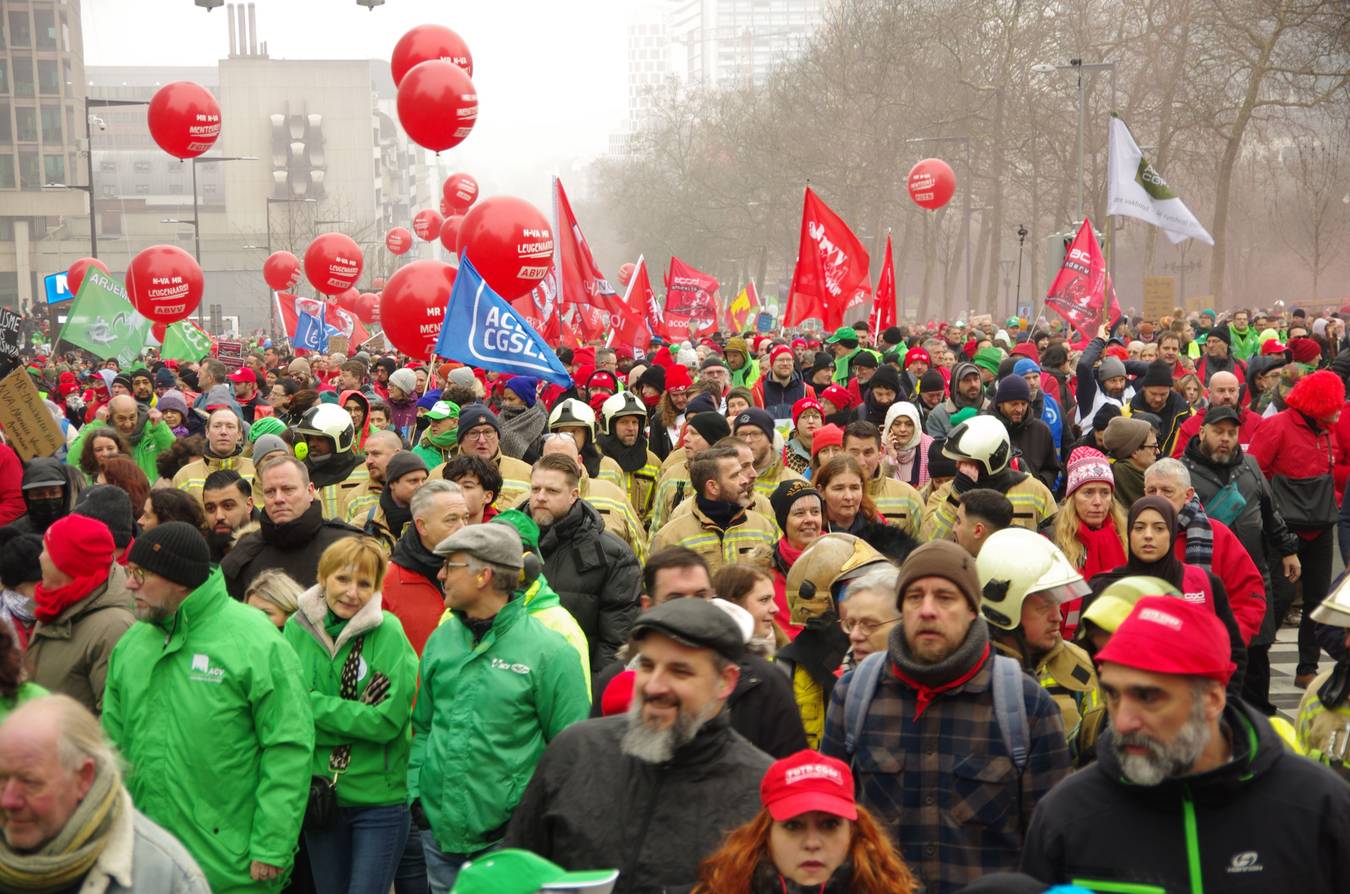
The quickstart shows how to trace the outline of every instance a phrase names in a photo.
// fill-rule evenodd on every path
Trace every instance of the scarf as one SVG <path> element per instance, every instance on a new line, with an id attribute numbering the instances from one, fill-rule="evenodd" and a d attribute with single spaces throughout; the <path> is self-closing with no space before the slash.
<path id="1" fill-rule="evenodd" d="M 384 514 L 388 528 L 395 538 L 400 538 L 411 520 L 411 511 L 410 506 L 400 506 L 394 498 L 390 488 L 385 488 L 380 495 L 379 502 L 380 507 Z"/>
<path id="2" fill-rule="evenodd" d="M 916 711 L 914 719 L 918 719 L 935 698 L 945 692 L 958 688 L 973 678 L 986 663 L 991 654 L 988 629 L 983 619 L 977 618 L 971 625 L 963 642 L 947 657 L 933 664 L 920 663 L 911 653 L 903 632 L 903 625 L 896 625 L 887 639 L 894 677 L 916 692 Z"/>
<path id="3" fill-rule="evenodd" d="M 537 400 L 534 405 L 524 409 L 509 418 L 503 417 L 500 426 L 500 450 L 504 455 L 519 459 L 527 452 L 532 444 L 542 436 L 547 429 L 548 419 L 543 402 Z"/>
<path id="4" fill-rule="evenodd" d="M 278 524 L 272 521 L 265 511 L 261 515 L 259 521 L 263 541 L 269 545 L 282 549 L 297 549 L 309 545 L 323 524 L 322 509 L 319 500 L 314 500 L 306 511 L 299 517 L 289 522 Z"/>
<path id="5" fill-rule="evenodd" d="M 99 587 L 107 582 L 110 572 L 110 568 L 103 568 L 91 575 L 73 578 L 68 584 L 54 588 L 48 588 L 42 583 L 38 583 L 35 593 L 34 606 L 34 614 L 37 620 L 47 624 L 54 622 L 69 608 L 89 596 Z"/>
<path id="6" fill-rule="evenodd" d="M 1146 562 L 1141 560 L 1131 552 L 1128 560 L 1123 568 L 1124 576 L 1143 575 L 1157 577 L 1170 583 L 1178 589 L 1182 589 L 1184 568 L 1182 562 L 1175 557 L 1175 546 L 1178 535 L 1178 525 L 1176 512 L 1171 503 L 1162 496 L 1142 497 L 1132 505 L 1129 513 L 1127 530 L 1132 530 L 1136 520 L 1143 510 L 1152 510 L 1161 514 L 1170 531 L 1169 543 L 1162 558 L 1153 562 Z"/>
<path id="7" fill-rule="evenodd" d="M 1177 513 L 1177 525 L 1185 534 L 1185 564 L 1199 566 L 1208 571 L 1212 570 L 1214 537 L 1212 525 L 1197 497 L 1192 497 Z"/>
<path id="8" fill-rule="evenodd" d="M 786 576 L 788 572 L 805 550 L 793 547 L 785 536 L 778 541 L 774 551 L 773 558 L 775 568 Z"/>
<path id="9" fill-rule="evenodd" d="M 625 446 L 619 438 L 613 435 L 607 434 L 600 436 L 597 441 L 604 455 L 608 456 L 616 461 L 625 473 L 632 474 L 646 466 L 648 449 L 646 435 L 639 435 L 632 446 Z"/>
<path id="10" fill-rule="evenodd" d="M 391 560 L 402 568 L 422 575 L 439 591 L 441 585 L 437 577 L 444 560 L 427 549 L 421 540 L 415 527 L 410 525 L 396 543 L 392 552 Z"/>
<path id="11" fill-rule="evenodd" d="M 1101 527 L 1094 529 L 1080 519 L 1076 539 L 1085 547 L 1085 557 L 1081 572 L 1085 580 L 1090 580 L 1098 574 L 1110 571 L 1126 563 L 1127 557 L 1122 541 L 1109 516 Z"/>
<path id="12" fill-rule="evenodd" d="M 743 515 L 745 510 L 739 503 L 720 500 L 710 500 L 699 494 L 696 498 L 696 507 L 719 528 L 725 531 L 730 527 Z"/>
<path id="13" fill-rule="evenodd" d="M 117 769 L 99 766 L 90 789 L 58 835 L 36 852 L 16 853 L 0 837 L 0 890 L 18 892 L 57 892 L 71 890 L 87 875 L 106 847 L 109 832 L 124 815 L 130 804 Z"/>
<path id="14" fill-rule="evenodd" d="M 819 885 L 803 885 L 785 878 L 778 871 L 770 859 L 759 864 L 754 873 L 750 890 L 754 894 L 846 894 L 851 891 L 853 874 L 851 862 L 846 861 L 835 870 L 827 881 Z"/>

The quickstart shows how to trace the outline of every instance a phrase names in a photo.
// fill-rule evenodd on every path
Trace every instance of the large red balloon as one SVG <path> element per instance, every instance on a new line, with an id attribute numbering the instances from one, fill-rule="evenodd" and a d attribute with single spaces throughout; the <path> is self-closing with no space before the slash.
<path id="1" fill-rule="evenodd" d="M 360 291 L 353 286 L 336 296 L 336 302 L 338 306 L 344 310 L 350 311 L 354 311 L 360 297 Z"/>
<path id="2" fill-rule="evenodd" d="M 451 216 L 456 213 L 455 209 L 443 196 L 439 202 L 439 207 L 442 218 L 445 218 Z"/>
<path id="3" fill-rule="evenodd" d="M 952 168 L 942 160 L 934 158 L 920 160 L 910 171 L 907 180 L 908 191 L 912 200 L 921 207 L 931 210 L 935 210 L 947 204 L 955 193 L 956 179 Z"/>
<path id="4" fill-rule="evenodd" d="M 464 70 L 467 75 L 473 76 L 473 63 L 471 53 L 462 38 L 452 30 L 443 26 L 431 24 L 418 26 L 407 32 L 397 43 L 391 55 L 391 72 L 395 85 L 399 86 L 407 72 L 420 63 L 431 60 L 438 60 L 450 63 Z"/>
<path id="5" fill-rule="evenodd" d="M 386 248 L 395 255 L 402 255 L 410 249 L 412 244 L 412 236 L 406 227 L 393 227 L 386 233 Z"/>
<path id="6" fill-rule="evenodd" d="M 263 267 L 263 277 L 271 289 L 275 291 L 291 291 L 299 284 L 301 276 L 301 264 L 299 259 L 289 251 L 275 251 L 265 261 Z"/>
<path id="7" fill-rule="evenodd" d="M 359 298 L 353 311 L 362 323 L 371 324 L 378 321 L 379 296 L 372 293 L 362 293 Z"/>
<path id="8" fill-rule="evenodd" d="M 443 246 L 449 251 L 454 252 L 458 250 L 458 234 L 463 219 L 463 215 L 453 215 L 446 218 L 442 225 L 440 232 L 440 240 Z"/>
<path id="9" fill-rule="evenodd" d="M 619 271 L 619 281 L 621 285 L 626 286 L 628 285 L 635 271 L 635 264 L 631 262 L 623 264 Z"/>
<path id="10" fill-rule="evenodd" d="M 424 209 L 415 216 L 413 223 L 413 230 L 417 237 L 428 242 L 433 241 L 439 236 L 443 222 L 442 218 L 436 211 L 429 209 Z"/>
<path id="11" fill-rule="evenodd" d="M 167 153 L 181 159 L 196 157 L 207 151 L 215 144 L 221 129 L 221 111 L 218 103 L 212 94 L 199 84 L 187 81 L 177 81 L 165 85 L 156 92 L 148 106 L 147 119 L 150 132 L 156 143 Z"/>
<path id="12" fill-rule="evenodd" d="M 461 215 L 470 208 L 478 197 L 479 187 L 475 179 L 466 173 L 456 173 L 449 176 L 443 184 L 443 195 L 446 202 Z"/>
<path id="13" fill-rule="evenodd" d="M 419 260 L 406 265 L 390 276 L 380 298 L 379 313 L 386 337 L 395 348 L 414 358 L 429 358 L 439 335 L 456 274 L 455 269 L 441 261 Z"/>
<path id="14" fill-rule="evenodd" d="M 492 289 L 508 301 L 526 294 L 542 281 L 551 266 L 553 253 L 553 234 L 547 218 L 530 203 L 515 197 L 500 196 L 486 199 L 471 209 L 460 224 L 458 253 L 461 260 L 467 256 Z"/>
<path id="15" fill-rule="evenodd" d="M 359 278 L 363 267 L 363 255 L 356 242 L 344 234 L 329 232 L 317 236 L 306 250 L 304 260 L 304 268 L 306 276 L 315 289 L 325 295 L 337 295 L 352 287 Z"/>
<path id="16" fill-rule="evenodd" d="M 158 245 L 144 249 L 133 258 L 127 269 L 125 287 L 134 307 L 145 317 L 154 322 L 172 323 L 186 318 L 199 306 L 204 290 L 203 273 L 194 258 L 181 248 L 169 245 Z"/>
<path id="17" fill-rule="evenodd" d="M 151 334 L 154 339 L 162 344 L 166 336 L 168 324 L 161 322 L 152 323 Z"/>
<path id="18" fill-rule="evenodd" d="M 93 266 L 105 274 L 109 273 L 108 267 L 101 261 L 95 258 L 81 258 L 72 263 L 67 270 L 67 289 L 73 295 L 77 295 L 89 267 Z"/>
<path id="19" fill-rule="evenodd" d="M 463 141 L 473 129 L 478 114 L 478 99 L 474 85 L 466 73 L 451 63 L 435 60 L 420 63 L 406 74 L 397 91 L 397 111 L 400 122 L 409 138 L 419 145 L 436 152 L 451 148 Z"/>

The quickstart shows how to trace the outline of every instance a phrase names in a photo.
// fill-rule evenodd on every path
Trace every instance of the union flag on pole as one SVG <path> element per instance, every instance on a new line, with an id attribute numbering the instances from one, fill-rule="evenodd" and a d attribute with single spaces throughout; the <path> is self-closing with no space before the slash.
<path id="1" fill-rule="evenodd" d="M 578 224 L 560 180 L 554 177 L 555 262 L 561 306 L 586 305 L 604 312 L 600 314 L 583 312 L 579 315 L 587 339 L 603 336 L 608 323 L 603 314 L 617 316 L 623 309 L 621 300 L 596 263 Z"/>
<path id="2" fill-rule="evenodd" d="M 646 268 L 644 256 L 640 256 L 630 279 L 623 301 L 623 311 L 615 318 L 610 338 L 610 345 L 625 345 L 646 350 L 650 344 L 655 329 L 650 318 L 655 304 L 655 298 Z"/>
<path id="3" fill-rule="evenodd" d="M 876 289 L 873 308 L 869 321 L 869 330 L 874 336 L 885 329 L 896 325 L 896 287 L 891 234 L 888 232 L 885 249 L 885 254 Z"/>
<path id="4" fill-rule="evenodd" d="M 752 323 L 761 305 L 754 282 L 750 279 L 733 300 L 728 305 L 727 310 L 728 330 L 732 333 L 744 332 Z"/>
<path id="5" fill-rule="evenodd" d="M 788 297 L 784 326 L 795 326 L 811 316 L 821 320 L 827 331 L 842 325 L 846 310 L 857 303 L 860 286 L 868 283 L 870 261 L 866 249 L 841 219 L 808 186 L 805 190 L 802 224 L 798 257 Z"/>
<path id="6" fill-rule="evenodd" d="M 1110 326 L 1122 315 L 1108 274 L 1104 258 L 1090 221 L 1086 218 L 1066 252 L 1062 267 L 1047 293 L 1046 306 L 1060 315 L 1081 336 L 1076 346 L 1085 344 L 1096 336 L 1097 329 L 1103 324 Z"/>
<path id="7" fill-rule="evenodd" d="M 672 255 L 664 283 L 667 291 L 664 314 L 672 338 L 692 337 L 716 328 L 720 317 L 719 282 L 713 277 L 684 262 Z M 676 329 L 685 329 L 685 335 L 676 335 Z"/>
<path id="8" fill-rule="evenodd" d="M 551 268 L 540 283 L 528 293 L 510 302 L 514 310 L 518 313 L 550 344 L 558 344 L 561 337 L 560 315 L 557 298 L 557 281 L 555 269 Z"/>

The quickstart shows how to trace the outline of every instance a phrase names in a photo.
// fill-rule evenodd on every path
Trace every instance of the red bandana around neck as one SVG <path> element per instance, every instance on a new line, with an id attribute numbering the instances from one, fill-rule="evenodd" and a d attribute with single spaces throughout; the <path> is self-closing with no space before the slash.
<path id="1" fill-rule="evenodd" d="M 932 687 L 927 686 L 911 679 L 892 662 L 892 670 L 896 678 L 916 691 L 917 698 L 915 718 L 917 721 L 924 711 L 938 695 L 959 687 L 974 677 L 987 661 L 990 654 L 990 644 L 986 643 L 980 656 L 970 669 L 951 681 Z"/>

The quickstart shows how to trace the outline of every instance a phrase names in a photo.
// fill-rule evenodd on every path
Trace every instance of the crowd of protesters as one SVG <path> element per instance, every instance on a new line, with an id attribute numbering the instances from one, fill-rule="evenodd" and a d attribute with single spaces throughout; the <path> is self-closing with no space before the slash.
<path id="1" fill-rule="evenodd" d="M 573 386 L 387 354 L 303 354 L 262 345 L 235 363 L 161 361 L 151 350 L 130 367 L 46 347 L 39 331 L 21 361 L 63 437 L 49 457 L 0 446 L 0 890 L 59 892 L 515 892 L 956 894 L 962 892 L 1346 891 L 1350 881 L 1350 589 L 1335 575 L 1350 548 L 1350 416 L 1343 416 L 1350 361 L 1342 310 L 1236 311 L 1121 320 L 1083 340 L 1041 321 L 711 335 L 636 352 L 597 346 L 558 350 Z M 1299 706 L 1291 724 L 1272 704 L 1270 650 L 1280 626 L 1297 618 Z"/>

